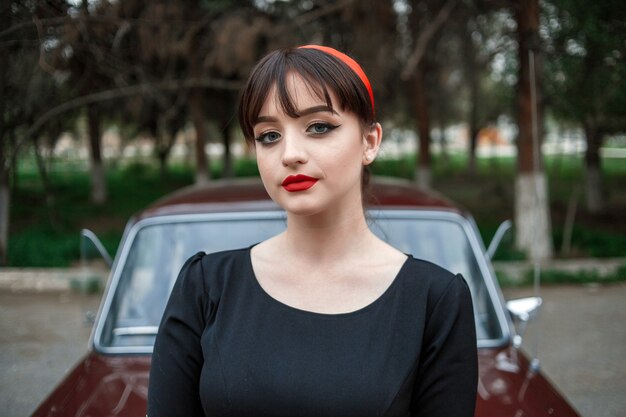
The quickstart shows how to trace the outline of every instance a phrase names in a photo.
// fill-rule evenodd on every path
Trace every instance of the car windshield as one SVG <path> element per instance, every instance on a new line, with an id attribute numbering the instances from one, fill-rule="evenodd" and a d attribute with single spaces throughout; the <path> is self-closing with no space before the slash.
<path id="1" fill-rule="evenodd" d="M 125 351 L 129 348 L 151 348 L 167 301 L 180 269 L 187 258 L 199 251 L 212 252 L 249 246 L 283 231 L 287 223 L 282 215 L 260 218 L 251 213 L 248 217 L 231 219 L 204 217 L 185 219 L 183 215 L 168 221 L 165 216 L 159 221 L 149 221 L 144 225 L 138 224 L 129 235 L 130 246 L 122 252 L 119 262 L 122 269 L 118 276 L 113 278 L 113 295 L 105 304 L 103 311 L 106 316 L 96 341 L 101 349 L 113 351 Z M 418 212 L 407 215 L 378 212 L 369 216 L 371 230 L 384 240 L 406 253 L 438 264 L 453 272 L 462 274 L 468 283 L 473 297 L 478 339 L 498 339 L 502 337 L 502 332 L 472 246 L 462 223 L 468 221 L 457 215 L 450 216 L 422 215 Z"/>

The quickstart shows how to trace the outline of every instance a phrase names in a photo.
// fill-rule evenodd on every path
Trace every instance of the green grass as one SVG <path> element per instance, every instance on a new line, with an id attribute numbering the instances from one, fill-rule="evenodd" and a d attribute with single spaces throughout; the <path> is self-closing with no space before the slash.
<path id="1" fill-rule="evenodd" d="M 53 198 L 51 202 L 46 202 L 43 185 L 33 159 L 24 159 L 20 164 L 17 179 L 17 187 L 13 193 L 11 205 L 11 229 L 8 254 L 10 267 L 45 267 L 68 266 L 80 259 L 80 229 L 87 228 L 95 232 L 111 255 L 115 254 L 126 222 L 131 216 L 167 193 L 193 183 L 195 174 L 190 167 L 179 164 L 170 165 L 165 175 L 161 175 L 156 164 L 139 161 L 107 167 L 106 176 L 108 198 L 104 205 L 99 206 L 90 203 L 90 181 L 88 172 L 83 163 L 69 162 L 58 160 L 51 161 L 49 174 Z M 255 160 L 241 159 L 234 162 L 235 176 L 252 176 L 259 175 Z M 220 160 L 211 165 L 212 178 L 220 178 L 222 169 Z"/>
<path id="2" fill-rule="evenodd" d="M 193 182 L 194 174 L 191 167 L 180 164 L 170 164 L 165 175 L 161 175 L 156 164 L 142 161 L 107 166 L 108 201 L 102 207 L 92 204 L 89 198 L 90 188 L 89 177 L 85 163 L 60 160 L 51 161 L 49 174 L 54 198 L 49 204 L 44 197 L 42 184 L 32 158 L 20 161 L 17 183 L 12 195 L 11 226 L 8 255 L 11 266 L 68 266 L 80 258 L 79 231 L 87 227 L 97 233 L 110 253 L 114 254 L 122 234 L 124 226 L 129 217 L 163 195 Z M 466 171 L 467 157 L 453 153 L 447 160 L 436 156 L 433 161 L 433 177 L 434 187 L 470 211 L 475 217 L 484 241 L 488 244 L 501 221 L 513 218 L 515 158 L 478 159 L 477 172 L 471 177 Z M 626 225 L 622 225 L 626 211 L 626 163 L 619 159 L 603 159 L 605 181 L 609 194 L 609 206 L 606 216 L 592 216 L 585 212 L 581 199 L 572 238 L 572 252 L 574 256 L 615 257 L 626 256 Z M 565 213 L 571 192 L 583 182 L 583 160 L 579 157 L 559 156 L 545 159 L 549 179 L 554 243 L 557 251 L 561 245 Z M 406 157 L 399 160 L 377 160 L 372 167 L 373 174 L 413 179 L 416 158 Z M 497 260 L 522 260 L 525 256 L 514 248 L 513 239 L 509 234 L 496 255 Z M 235 176 L 256 176 L 258 172 L 255 161 L 250 159 L 241 159 L 234 162 Z M 220 160 L 211 163 L 212 178 L 220 178 L 222 169 Z"/>
<path id="3" fill-rule="evenodd" d="M 189 169 L 172 168 L 163 179 L 155 168 L 138 164 L 132 164 L 126 167 L 107 171 L 108 201 L 100 207 L 90 202 L 89 176 L 83 171 L 65 170 L 51 171 L 50 176 L 54 198 L 48 205 L 43 195 L 43 187 L 38 175 L 27 167 L 19 172 L 18 189 L 14 192 L 11 210 L 12 221 L 8 255 L 11 266 L 67 266 L 80 258 L 80 242 L 79 233 L 82 228 L 88 228 L 96 232 L 110 253 L 114 254 L 122 234 L 124 226 L 130 216 L 163 195 L 192 182 L 193 176 Z"/>

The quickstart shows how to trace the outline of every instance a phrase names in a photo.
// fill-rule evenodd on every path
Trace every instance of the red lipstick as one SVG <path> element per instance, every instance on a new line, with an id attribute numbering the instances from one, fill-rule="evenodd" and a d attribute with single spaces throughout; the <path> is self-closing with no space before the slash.
<path id="1" fill-rule="evenodd" d="M 283 188 L 289 192 L 293 192 L 302 191 L 306 190 L 312 187 L 319 179 L 300 174 L 296 175 L 291 175 L 285 178 L 281 184 Z"/>

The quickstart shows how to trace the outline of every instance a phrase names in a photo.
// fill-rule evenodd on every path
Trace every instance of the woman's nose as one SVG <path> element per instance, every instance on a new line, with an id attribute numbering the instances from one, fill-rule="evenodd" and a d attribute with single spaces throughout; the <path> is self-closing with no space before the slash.
<path id="1" fill-rule="evenodd" d="M 283 146 L 282 153 L 282 162 L 284 166 L 288 166 L 296 164 L 302 164 L 308 162 L 308 156 L 305 147 L 304 139 L 297 136 L 297 134 L 290 134 L 283 138 L 282 142 Z"/>

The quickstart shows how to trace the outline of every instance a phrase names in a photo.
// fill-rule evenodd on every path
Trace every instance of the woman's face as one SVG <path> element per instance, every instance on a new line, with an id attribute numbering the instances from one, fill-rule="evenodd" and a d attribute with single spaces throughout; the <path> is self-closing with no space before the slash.
<path id="1" fill-rule="evenodd" d="M 332 111 L 306 84 L 298 74 L 287 74 L 286 84 L 299 116 L 293 119 L 282 111 L 274 88 L 270 91 L 254 126 L 255 146 L 257 161 L 261 177 L 270 197 L 288 212 L 300 215 L 311 215 L 331 210 L 361 210 L 361 178 L 363 165 L 370 163 L 376 157 L 382 133 L 379 123 L 365 129 L 353 113 L 340 110 L 335 94 L 329 91 L 333 105 Z"/>

